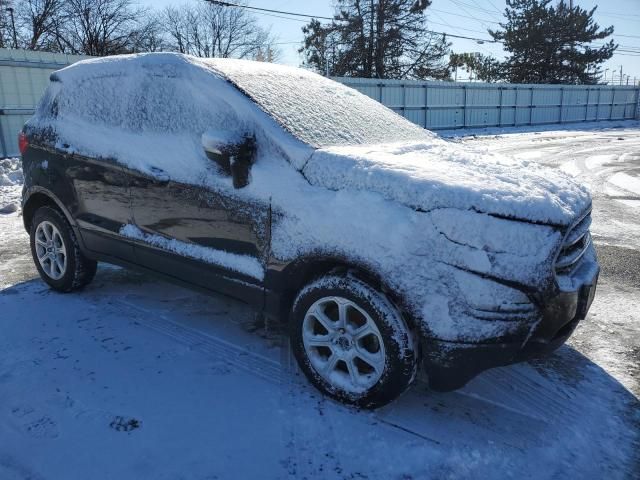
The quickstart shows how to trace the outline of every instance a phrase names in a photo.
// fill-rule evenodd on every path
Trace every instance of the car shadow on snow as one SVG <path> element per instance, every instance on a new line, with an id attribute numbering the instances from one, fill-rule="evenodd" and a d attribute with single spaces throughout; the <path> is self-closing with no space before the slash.
<path id="1" fill-rule="evenodd" d="M 342 470 L 371 477 L 366 472 L 399 455 L 403 466 L 394 472 L 411 472 L 407 478 L 417 478 L 415 472 L 424 466 L 423 448 L 439 451 L 442 459 L 457 453 L 455 462 L 472 460 L 476 468 L 502 466 L 535 468 L 542 461 L 551 472 L 601 471 L 611 478 L 630 478 L 639 463 L 640 401 L 603 369 L 573 348 L 565 346 L 547 358 L 485 372 L 458 391 L 447 393 L 432 392 L 422 383 L 415 385 L 397 401 L 375 412 L 361 411 L 340 405 L 321 396 L 307 384 L 295 366 L 281 330 L 258 322 L 254 313 L 246 306 L 222 296 L 206 296 L 115 267 L 101 267 L 94 282 L 82 292 L 74 295 L 63 295 L 52 292 L 39 280 L 26 281 L 0 291 L 0 311 L 17 311 L 24 302 L 39 302 L 41 308 L 59 308 L 73 298 L 66 312 L 57 319 L 61 338 L 65 335 L 64 319 L 83 315 L 84 310 L 110 308 L 121 313 L 121 317 L 110 318 L 109 322 L 132 321 L 227 365 L 230 370 L 252 375 L 276 389 L 288 389 L 282 408 L 290 419 L 298 442 L 318 438 L 332 438 L 334 452 L 322 461 L 339 463 Z M 376 441 L 364 457 L 348 448 L 339 448 L 363 432 L 375 432 Z M 440 465 L 442 476 L 462 473 L 446 461 Z M 167 390 L 172 389 L 173 379 L 165 376 Z"/>

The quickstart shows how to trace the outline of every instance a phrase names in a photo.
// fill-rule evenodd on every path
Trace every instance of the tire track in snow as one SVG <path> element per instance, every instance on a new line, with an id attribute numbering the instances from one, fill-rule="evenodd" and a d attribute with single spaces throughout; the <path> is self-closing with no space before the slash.
<path id="1" fill-rule="evenodd" d="M 537 374 L 529 365 L 524 364 L 499 369 L 489 370 L 483 373 L 474 384 L 480 388 L 479 393 L 472 387 L 464 390 L 460 393 L 488 402 L 515 413 L 549 424 L 559 425 L 576 421 L 579 417 L 571 398 L 566 391 L 562 393 L 554 389 L 555 385 Z"/>
<path id="2" fill-rule="evenodd" d="M 301 375 L 285 340 L 280 348 L 280 360 L 271 359 L 225 340 L 180 324 L 156 309 L 148 309 L 124 300 L 114 300 L 115 304 L 129 312 L 133 321 L 225 363 L 238 370 L 267 381 L 281 389 L 282 440 L 290 455 L 282 460 L 290 478 L 315 478 L 327 473 L 344 473 L 340 464 L 339 446 L 334 423 L 339 422 L 342 415 L 362 415 L 354 409 L 340 405 L 316 393 Z M 508 428 L 522 429 L 533 420 L 541 425 L 555 425 L 554 429 L 569 424 L 577 418 L 572 400 L 566 392 L 555 390 L 553 382 L 538 374 L 529 366 L 486 371 L 479 382 L 451 397 L 451 409 L 453 417 L 472 428 L 476 435 L 483 432 L 504 447 L 521 451 L 541 443 L 543 430 L 529 433 L 522 443 L 514 443 Z M 378 411 L 369 416 L 363 416 L 363 421 L 374 419 L 383 426 L 415 440 L 439 446 L 446 445 L 452 442 L 451 438 L 434 436 L 432 428 L 408 414 L 424 415 L 424 399 L 416 398 L 408 404 L 402 400 L 392 408 L 392 412 Z M 482 424 L 482 418 L 495 409 L 504 412 L 501 416 L 509 425 L 498 428 L 494 422 L 489 425 Z M 309 421 L 310 416 L 322 416 L 322 422 Z M 426 403 L 436 402 L 435 397 Z"/>
<path id="3" fill-rule="evenodd" d="M 290 477 L 298 479 L 315 478 L 327 469 L 340 470 L 339 457 L 335 449 L 335 432 L 332 421 L 327 412 L 322 413 L 321 431 L 314 435 L 307 427 L 311 424 L 302 421 L 309 415 L 301 410 L 309 408 L 313 400 L 302 402 L 302 398 L 308 396 L 310 386 L 300 380 L 295 362 L 287 343 L 280 348 L 281 353 L 279 362 L 217 337 L 203 333 L 195 329 L 182 325 L 153 309 L 147 309 L 125 300 L 117 300 L 113 302 L 132 312 L 132 319 L 137 323 L 169 337 L 195 350 L 203 353 L 244 372 L 280 387 L 282 392 L 281 398 L 284 411 L 283 440 L 291 453 L 291 458 L 286 460 L 286 467 Z M 320 398 L 319 403 L 325 403 L 326 399 Z M 310 446 L 313 439 L 313 448 Z"/>
<path id="4" fill-rule="evenodd" d="M 217 337 L 203 333 L 194 329 L 180 324 L 154 310 L 149 310 L 124 300 L 115 300 L 114 302 L 134 313 L 133 317 L 136 322 L 151 329 L 170 337 L 194 350 L 199 351 L 226 363 L 242 371 L 277 385 L 281 385 L 288 375 L 283 370 L 282 366 L 279 362 Z"/>

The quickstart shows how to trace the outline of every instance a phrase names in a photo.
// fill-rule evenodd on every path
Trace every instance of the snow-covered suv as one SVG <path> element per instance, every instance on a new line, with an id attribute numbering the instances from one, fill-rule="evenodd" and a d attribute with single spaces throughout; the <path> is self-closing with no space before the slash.
<path id="1" fill-rule="evenodd" d="M 43 281 L 64 292 L 81 288 L 94 278 L 97 260 L 141 268 L 180 282 L 237 297 L 273 317 L 288 320 L 292 348 L 304 373 L 317 388 L 339 400 L 367 407 L 381 406 L 401 394 L 415 377 L 419 363 L 434 389 L 455 389 L 486 368 L 512 363 L 559 347 L 586 315 L 593 297 L 599 269 L 589 233 L 591 200 L 588 192 L 560 173 L 442 140 L 354 90 L 305 70 L 263 63 L 222 59 L 203 60 L 175 54 L 151 54 L 84 61 L 52 74 L 50 85 L 20 137 L 26 180 L 23 202 L 25 228 L 30 232 L 33 257 Z"/>

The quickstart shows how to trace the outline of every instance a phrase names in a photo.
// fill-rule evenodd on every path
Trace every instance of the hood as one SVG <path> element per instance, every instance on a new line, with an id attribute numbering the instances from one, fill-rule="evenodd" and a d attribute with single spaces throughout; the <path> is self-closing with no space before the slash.
<path id="1" fill-rule="evenodd" d="M 335 190 L 351 189 L 372 191 L 412 208 L 427 211 L 442 208 L 455 208 L 502 216 L 524 221 L 561 226 L 568 226 L 591 205 L 591 199 L 587 190 L 562 172 L 541 167 L 533 162 L 521 161 L 435 138 L 427 143 L 413 143 L 325 148 L 316 150 L 301 171 L 311 184 Z"/>

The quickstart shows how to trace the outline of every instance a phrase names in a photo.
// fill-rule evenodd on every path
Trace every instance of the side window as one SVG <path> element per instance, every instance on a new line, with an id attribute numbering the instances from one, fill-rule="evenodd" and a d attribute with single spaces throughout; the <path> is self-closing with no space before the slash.
<path id="1" fill-rule="evenodd" d="M 83 75 L 62 77 L 62 81 L 52 82 L 42 108 L 51 119 L 46 121 L 61 142 L 70 145 L 73 150 L 94 157 L 111 158 L 145 174 L 187 182 L 199 181 L 197 177 L 211 173 L 212 162 L 207 158 L 202 143 L 202 134 L 213 129 L 231 132 L 245 132 L 247 119 L 240 118 L 225 92 L 229 92 L 223 80 L 207 75 L 182 75 L 141 67 L 123 72 L 111 70 L 92 77 Z"/>
<path id="2" fill-rule="evenodd" d="M 210 91 L 217 81 L 213 80 L 204 85 L 198 85 L 191 80 L 169 75 L 160 75 L 143 71 L 142 74 L 122 75 L 116 74 L 100 77 L 86 78 L 72 85 L 65 85 L 59 97 L 60 109 L 64 116 L 71 115 L 89 123 L 119 128 L 132 132 L 149 132 L 173 134 L 187 133 L 199 137 L 205 130 L 214 129 L 233 128 L 241 123 L 231 107 Z"/>

